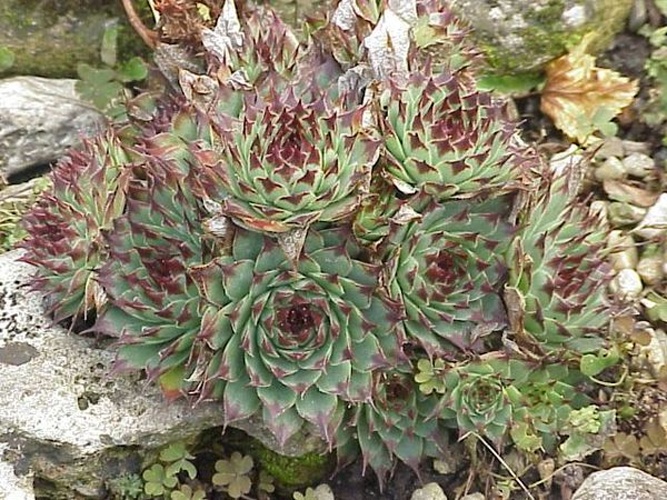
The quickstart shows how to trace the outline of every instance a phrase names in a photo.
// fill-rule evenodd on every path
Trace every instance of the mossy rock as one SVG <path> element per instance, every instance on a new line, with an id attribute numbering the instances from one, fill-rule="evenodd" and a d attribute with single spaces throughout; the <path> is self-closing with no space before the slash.
<path id="1" fill-rule="evenodd" d="M 0 4 L 0 50 L 6 60 L 11 59 L 11 65 L 0 64 L 0 77 L 23 75 L 32 75 L 56 78 L 76 77 L 77 64 L 84 62 L 93 66 L 101 66 L 100 53 L 102 38 L 105 30 L 115 25 L 119 27 L 118 46 L 120 61 L 127 60 L 135 55 L 146 56 L 150 53 L 128 23 L 120 2 L 116 0 L 3 0 Z M 151 18 L 146 1 L 136 1 L 136 7 L 149 24 Z"/>
<path id="2" fill-rule="evenodd" d="M 590 49 L 594 52 L 606 49 L 615 35 L 622 31 L 634 0 L 515 0 L 511 2 L 503 2 L 496 0 L 458 0 L 454 7 L 458 14 L 473 26 L 476 43 L 484 52 L 491 73 L 502 75 L 513 75 L 540 71 L 546 62 L 564 54 L 579 43 L 585 35 L 592 33 L 593 40 Z"/>

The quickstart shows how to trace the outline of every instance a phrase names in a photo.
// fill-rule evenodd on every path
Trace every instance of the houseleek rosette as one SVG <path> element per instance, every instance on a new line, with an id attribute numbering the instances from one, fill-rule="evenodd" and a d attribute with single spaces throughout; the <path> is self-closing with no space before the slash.
<path id="1" fill-rule="evenodd" d="M 363 186 L 369 182 L 371 168 L 377 159 L 379 142 L 370 136 L 361 124 L 363 108 L 342 112 L 330 108 L 324 98 L 302 101 L 289 90 L 266 103 L 257 95 L 247 98 L 243 116 L 238 122 L 220 124 L 219 147 L 211 153 L 202 152 L 202 177 L 209 190 L 209 197 L 222 204 L 222 211 L 240 226 L 250 230 L 273 233 L 281 233 L 307 226 L 315 221 L 334 222 L 350 216 L 358 206 Z"/>
<path id="2" fill-rule="evenodd" d="M 32 285 L 46 294 L 49 307 L 55 321 L 83 317 L 104 303 L 104 294 L 95 280 L 95 272 L 108 255 L 101 231 L 110 228 L 113 220 L 123 212 L 125 205 L 124 193 L 129 176 L 129 172 L 125 165 L 129 160 L 129 154 L 113 133 L 86 140 L 80 150 L 72 150 L 57 166 L 51 175 L 52 187 L 44 193 L 23 220 L 28 236 L 20 245 L 26 252 L 21 259 L 37 267 L 37 273 Z"/>
<path id="3" fill-rule="evenodd" d="M 342 402 L 369 402 L 373 396 L 373 371 L 394 364 L 401 356 L 401 338 L 397 329 L 400 318 L 400 307 L 385 297 L 378 286 L 379 267 L 358 260 L 360 251 L 351 241 L 350 234 L 340 229 L 318 231 L 311 228 L 305 242 L 303 253 L 293 267 L 274 239 L 240 229 L 235 233 L 230 255 L 221 257 L 197 270 L 196 279 L 208 304 L 203 310 L 201 336 L 216 350 L 217 376 L 220 380 L 226 420 L 232 422 L 259 413 L 280 442 L 286 441 L 307 421 L 317 426 L 322 436 L 331 444 L 343 410 Z"/>
<path id="4" fill-rule="evenodd" d="M 406 312 L 405 328 L 409 338 L 417 342 L 430 354 L 437 354 L 454 347 L 461 351 L 478 350 L 482 347 L 478 338 L 481 334 L 502 327 L 505 323 L 505 311 L 498 292 L 499 285 L 506 272 L 500 256 L 506 248 L 513 231 L 510 225 L 503 220 L 508 205 L 502 198 L 478 203 L 461 201 L 439 203 L 432 200 L 422 212 L 420 219 L 404 224 L 394 224 L 385 246 L 387 282 L 391 297 L 403 304 Z"/>
<path id="5" fill-rule="evenodd" d="M 470 362 L 447 371 L 444 377 L 445 394 L 440 404 L 440 417 L 454 422 L 461 435 L 471 432 L 475 432 L 492 440 L 496 445 L 500 445 L 510 428 L 514 408 L 513 404 L 518 402 L 520 394 L 508 378 L 502 376 L 509 374 L 506 360 L 494 360 L 489 362 Z"/>
<path id="6" fill-rule="evenodd" d="M 440 199 L 455 197 L 461 198 L 472 197 L 481 193 L 506 190 L 520 174 L 515 155 L 518 146 L 514 143 L 515 125 L 503 118 L 502 108 L 489 94 L 471 90 L 465 78 L 444 72 L 434 76 L 414 73 L 405 85 L 390 80 L 382 99 L 386 107 L 386 115 L 381 124 L 387 155 L 386 175 L 400 191 L 409 194 L 422 190 Z"/>
<path id="7" fill-rule="evenodd" d="M 127 213 L 115 221 L 113 230 L 108 233 L 109 258 L 100 270 L 99 280 L 110 297 L 110 304 L 101 313 L 95 326 L 96 330 L 119 338 L 117 368 L 145 369 L 151 380 L 159 379 L 167 396 L 173 397 L 183 394 L 205 397 L 210 390 L 206 383 L 206 372 L 212 353 L 209 345 L 198 337 L 201 321 L 199 311 L 200 297 L 198 288 L 189 274 L 192 267 L 201 265 L 206 253 L 202 245 L 203 234 L 197 210 L 197 201 L 188 188 L 183 172 L 154 158 L 144 171 L 145 180 L 135 179 L 129 187 L 127 201 Z"/>
<path id="8" fill-rule="evenodd" d="M 365 468 L 368 464 L 375 472 L 382 487 L 388 473 L 392 470 L 397 459 L 417 471 L 424 457 L 441 457 L 446 447 L 446 432 L 441 421 L 433 417 L 437 410 L 438 398 L 427 396 L 420 392 L 408 367 L 399 367 L 388 371 L 377 371 L 374 375 L 374 381 L 372 402 L 357 405 L 350 410 L 351 415 L 347 426 L 341 426 L 338 431 L 339 451 L 339 459 L 348 452 L 352 456 L 356 447 L 360 448 Z"/>
<path id="9" fill-rule="evenodd" d="M 609 324 L 611 309 L 605 295 L 609 276 L 609 268 L 604 259 L 603 250 L 606 234 L 605 228 L 598 216 L 590 213 L 587 206 L 577 201 L 571 186 L 572 176 L 567 172 L 546 174 L 540 189 L 533 193 L 530 209 L 526 211 L 521 230 L 512 241 L 507 260 L 510 271 L 508 287 L 521 307 L 521 322 L 512 326 L 516 331 L 529 333 L 540 346 L 536 350 L 551 351 L 565 348 L 583 353 L 596 351 L 604 345 L 603 328 Z"/>

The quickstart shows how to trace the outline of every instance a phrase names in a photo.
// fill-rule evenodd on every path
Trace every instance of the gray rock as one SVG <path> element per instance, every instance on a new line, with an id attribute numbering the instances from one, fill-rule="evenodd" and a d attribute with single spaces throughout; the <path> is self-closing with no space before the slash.
<path id="1" fill-rule="evenodd" d="M 427 484 L 420 488 L 414 491 L 411 497 L 411 500 L 447 500 L 447 497 L 440 486 L 437 483 L 433 482 Z"/>
<path id="2" fill-rule="evenodd" d="M 629 467 L 616 467 L 608 470 L 595 472 L 588 477 L 573 496 L 571 500 L 663 500 L 667 498 L 667 483 L 639 470 Z"/>
<path id="3" fill-rule="evenodd" d="M 640 178 L 644 178 L 655 170 L 655 162 L 651 157 L 643 153 L 637 153 L 633 153 L 623 159 L 623 166 L 628 174 Z"/>
<path id="4" fill-rule="evenodd" d="M 649 208 L 646 214 L 634 231 L 634 233 L 645 239 L 659 238 L 664 235 L 667 230 L 667 193 L 662 193 L 654 205 Z"/>
<path id="5" fill-rule="evenodd" d="M 0 80 L 0 174 L 7 176 L 21 171 L 32 166 L 51 162 L 57 159 L 71 146 L 78 144 L 83 135 L 89 135 L 99 130 L 105 118 L 91 105 L 80 100 L 75 90 L 75 80 L 69 79 L 56 80 L 33 77 L 16 77 Z"/>
<path id="6" fill-rule="evenodd" d="M 70 333 L 52 324 L 44 317 L 40 295 L 25 287 L 33 268 L 17 261 L 20 250 L 0 255 L 0 447 L 7 448 L 0 456 L 13 465 L 17 474 L 32 472 L 34 476 L 51 482 L 59 492 L 69 488 L 70 497 L 77 495 L 88 498 L 101 498 L 105 481 L 124 473 L 139 471 L 145 451 L 159 448 L 176 440 L 193 438 L 202 430 L 222 425 L 221 404 L 209 403 L 192 407 L 184 402 L 166 403 L 156 388 L 130 376 L 109 377 L 109 371 L 114 355 L 111 349 L 100 346 L 100 341 Z M 268 439 L 268 431 L 246 422 L 244 428 L 278 453 L 299 455 L 314 449 L 321 441 L 307 434 L 295 437 L 282 448 Z M 66 498 L 53 493 L 48 498 Z"/>
<path id="7" fill-rule="evenodd" d="M 594 173 L 595 177 L 598 181 L 613 180 L 619 180 L 624 178 L 626 174 L 626 169 L 625 169 L 622 161 L 618 158 L 614 156 L 610 156 L 597 168 L 596 168 Z"/>
<path id="8" fill-rule="evenodd" d="M 537 70 L 548 61 L 565 53 L 587 33 L 593 33 L 594 41 L 591 47 L 594 51 L 606 48 L 613 36 L 621 30 L 629 13 L 633 0 L 459 0 L 452 3 L 457 12 L 475 28 L 475 34 L 491 65 L 497 72 L 504 74 Z"/>
<path id="9" fill-rule="evenodd" d="M 30 475 L 21 477 L 16 476 L 13 466 L 9 463 L 1 459 L 4 446 L 0 446 L 0 499 L 5 500 L 33 500 L 35 499 L 32 483 L 32 478 Z"/>
<path id="10" fill-rule="evenodd" d="M 479 492 L 475 492 L 464 496 L 459 500 L 486 500 L 486 499 L 485 495 Z"/>

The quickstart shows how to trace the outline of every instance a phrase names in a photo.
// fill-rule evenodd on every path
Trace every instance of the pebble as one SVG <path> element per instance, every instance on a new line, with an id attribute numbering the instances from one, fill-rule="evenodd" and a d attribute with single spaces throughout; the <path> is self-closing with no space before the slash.
<path id="1" fill-rule="evenodd" d="M 614 230 L 609 233 L 607 240 L 607 247 L 610 252 L 609 256 L 609 260 L 612 266 L 615 271 L 620 271 L 624 269 L 635 269 L 639 261 L 639 254 L 634 240 L 631 235 L 625 234 L 619 230 Z"/>
<path id="2" fill-rule="evenodd" d="M 646 214 L 643 218 L 640 223 L 634 231 L 634 233 L 646 239 L 653 239 L 665 234 L 667 227 L 667 193 L 662 193 L 655 204 L 649 208 Z"/>
<path id="3" fill-rule="evenodd" d="M 334 495 L 332 490 L 329 485 L 325 484 L 320 484 L 313 490 L 314 496 L 317 500 L 334 500 Z"/>
<path id="4" fill-rule="evenodd" d="M 664 376 L 665 369 L 667 368 L 667 334 L 663 331 L 659 329 L 655 330 L 650 328 L 646 330 L 651 334 L 651 339 L 647 346 L 642 348 L 642 352 L 645 357 L 649 369 L 654 377 L 662 379 Z"/>
<path id="5" fill-rule="evenodd" d="M 626 168 L 621 160 L 615 156 L 609 156 L 594 172 L 595 177 L 598 181 L 613 180 L 619 180 L 625 177 L 626 173 Z"/>
<path id="6" fill-rule="evenodd" d="M 623 149 L 625 155 L 630 155 L 634 153 L 638 153 L 649 154 L 650 150 L 649 144 L 645 142 L 632 141 L 626 140 L 621 141 Z"/>
<path id="7" fill-rule="evenodd" d="M 595 160 L 604 160 L 610 157 L 614 157 L 619 158 L 624 156 L 624 152 L 623 141 L 619 138 L 614 136 L 605 139 L 602 144 L 597 150 L 594 155 Z"/>
<path id="8" fill-rule="evenodd" d="M 462 497 L 460 500 L 486 500 L 486 499 L 485 495 L 479 492 L 469 494 Z"/>
<path id="9" fill-rule="evenodd" d="M 645 285 L 657 285 L 662 281 L 664 277 L 662 256 L 653 254 L 655 255 L 644 256 L 640 259 L 636 267 L 637 272 Z"/>
<path id="10" fill-rule="evenodd" d="M 624 226 L 637 223 L 643 220 L 647 214 L 648 210 L 625 202 L 611 202 L 608 206 L 608 215 L 609 221 L 614 227 Z"/>
<path id="11" fill-rule="evenodd" d="M 621 300 L 630 301 L 637 299 L 643 290 L 643 286 L 642 281 L 638 273 L 633 269 L 623 269 L 613 278 L 610 284 L 610 290 L 615 296 Z"/>
<path id="12" fill-rule="evenodd" d="M 651 157 L 643 153 L 633 153 L 622 160 L 622 166 L 627 174 L 640 178 L 644 178 L 655 170 L 655 162 Z"/>
<path id="13" fill-rule="evenodd" d="M 447 500 L 447 497 L 440 486 L 440 485 L 434 482 L 432 482 L 425 485 L 421 488 L 414 491 L 411 497 L 411 500 Z"/>

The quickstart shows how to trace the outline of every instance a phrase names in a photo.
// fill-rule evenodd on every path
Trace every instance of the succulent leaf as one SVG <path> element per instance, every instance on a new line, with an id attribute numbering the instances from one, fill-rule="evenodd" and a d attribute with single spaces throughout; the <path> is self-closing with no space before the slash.
<path id="1" fill-rule="evenodd" d="M 407 370 L 403 368 L 386 372 L 378 372 L 373 375 L 374 385 L 372 403 L 364 403 L 354 408 L 351 423 L 356 429 L 358 440 L 365 466 L 369 465 L 375 472 L 382 486 L 397 459 L 408 465 L 418 473 L 419 464 L 424 457 L 438 457 L 444 450 L 442 421 L 432 418 L 437 402 L 437 398 L 426 396 L 419 391 Z M 339 442 L 344 443 L 347 429 L 340 428 Z"/>
<path id="2" fill-rule="evenodd" d="M 343 230 L 311 230 L 305 242 L 303 255 L 293 265 L 274 241 L 260 234 L 238 229 L 229 255 L 221 256 L 197 270 L 195 277 L 203 296 L 209 298 L 204 315 L 208 317 L 228 317 L 229 323 L 222 323 L 233 332 L 227 340 L 218 373 L 220 380 L 235 381 L 233 390 L 248 393 L 255 391 L 270 425 L 285 439 L 299 428 L 283 427 L 291 424 L 285 413 L 317 425 L 325 435 L 332 435 L 333 412 L 317 411 L 313 404 L 322 405 L 320 410 L 334 408 L 338 401 L 367 401 L 372 391 L 371 371 L 391 364 L 401 358 L 400 337 L 396 329 L 401 316 L 394 309 L 398 306 L 383 295 L 378 286 L 379 267 L 356 260 L 360 251 Z M 227 397 L 228 386 L 225 392 L 226 405 L 235 411 L 226 419 L 249 416 L 232 397 Z M 219 300 L 224 295 L 230 300 Z"/>

